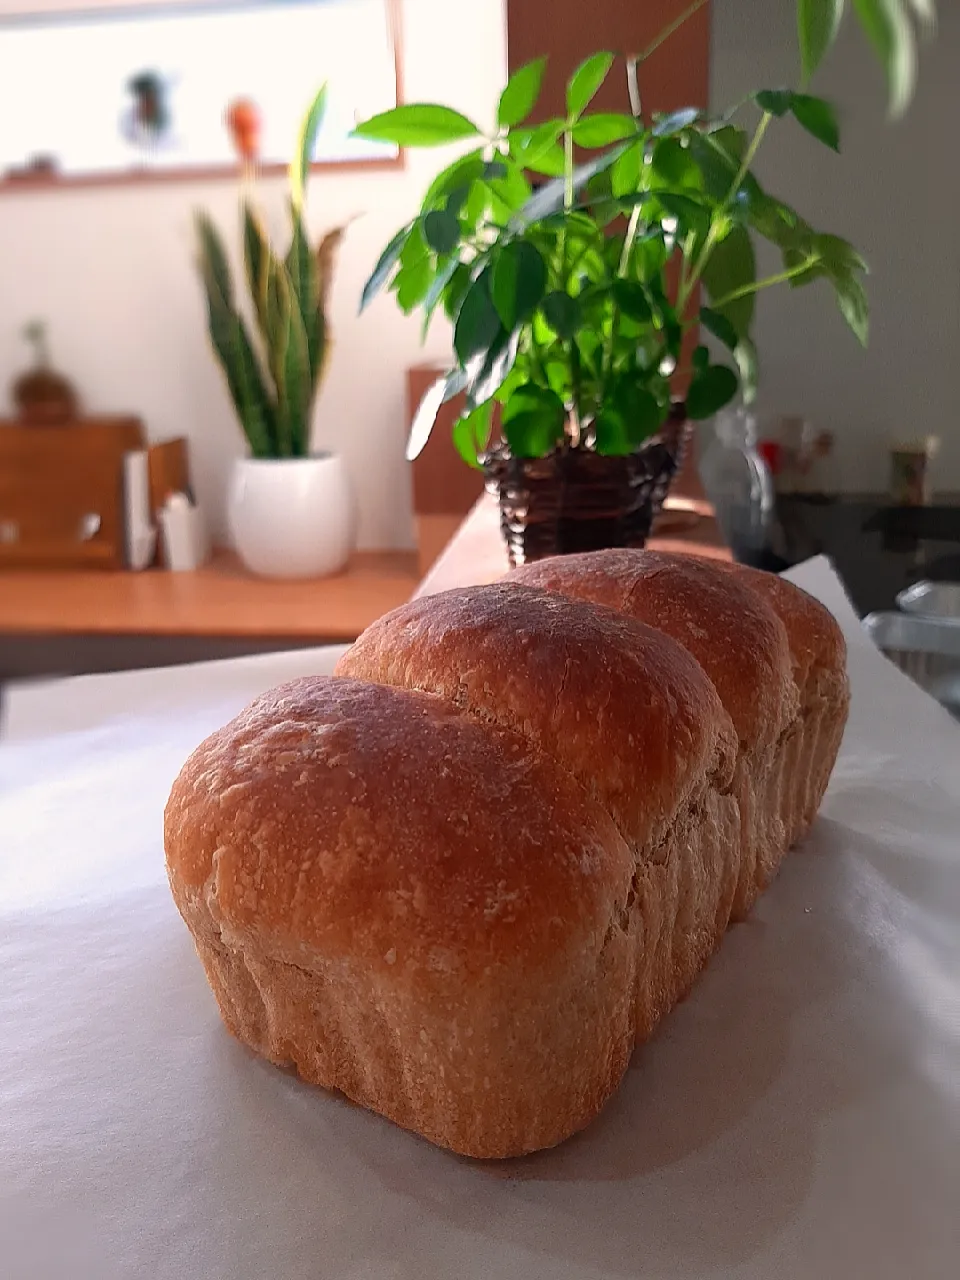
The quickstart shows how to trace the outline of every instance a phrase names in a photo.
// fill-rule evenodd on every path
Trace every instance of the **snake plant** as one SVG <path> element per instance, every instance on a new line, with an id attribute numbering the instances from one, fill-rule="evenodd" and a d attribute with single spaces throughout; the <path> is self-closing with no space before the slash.
<path id="1" fill-rule="evenodd" d="M 298 458 L 309 454 L 312 411 L 331 347 L 326 312 L 335 252 L 344 228 L 328 231 L 315 246 L 310 243 L 304 221 L 305 196 L 310 162 L 325 109 L 326 87 L 322 87 L 304 117 L 295 156 L 290 167 L 290 240 L 283 257 L 273 249 L 259 213 L 248 198 L 242 204 L 244 272 L 255 319 L 254 337 L 238 305 L 227 254 L 219 232 L 205 212 L 197 213 L 199 267 L 206 297 L 209 335 L 240 422 L 255 458 Z"/>

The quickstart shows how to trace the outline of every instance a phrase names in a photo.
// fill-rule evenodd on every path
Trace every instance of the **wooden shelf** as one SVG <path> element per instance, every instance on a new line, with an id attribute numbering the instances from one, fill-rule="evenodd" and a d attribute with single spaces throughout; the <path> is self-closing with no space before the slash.
<path id="1" fill-rule="evenodd" d="M 0 573 L 0 635 L 97 636 L 158 636 L 335 641 L 351 641 L 378 616 L 406 601 L 417 587 L 417 558 L 413 552 L 359 552 L 342 575 L 310 581 L 280 581 L 252 578 L 229 553 L 218 553 L 209 564 L 194 572 L 178 574 L 155 569 L 142 572 L 8 570 Z"/>

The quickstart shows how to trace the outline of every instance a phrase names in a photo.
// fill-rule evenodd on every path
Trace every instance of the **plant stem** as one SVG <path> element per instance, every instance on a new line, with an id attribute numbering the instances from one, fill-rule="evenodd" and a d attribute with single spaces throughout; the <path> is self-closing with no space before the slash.
<path id="1" fill-rule="evenodd" d="M 819 254 L 810 254 L 803 262 L 792 268 L 740 287 L 717 299 L 712 300 L 711 306 L 717 310 L 733 302 L 756 293 L 764 289 L 790 280 L 804 273 L 819 260 Z"/>
<path id="2" fill-rule="evenodd" d="M 738 192 L 740 185 L 750 168 L 772 118 L 771 112 L 764 112 L 729 190 L 718 211 L 720 215 L 727 210 Z M 702 247 L 678 299 L 678 312 L 682 314 L 715 246 L 717 221 L 713 219 Z"/>
<path id="3" fill-rule="evenodd" d="M 623 276 L 629 262 L 629 257 L 632 250 L 640 220 L 642 205 L 636 204 L 632 210 L 618 266 L 618 275 Z"/>
<path id="4" fill-rule="evenodd" d="M 542 386 L 547 387 L 549 384 L 541 352 L 533 331 L 533 327 L 531 323 L 528 332 L 529 341 L 528 344 L 528 354 L 535 367 Z"/>
<path id="5" fill-rule="evenodd" d="M 640 123 L 642 119 L 642 102 L 639 85 L 638 72 L 638 59 L 635 55 L 627 58 L 627 84 L 632 116 Z"/>
<path id="6" fill-rule="evenodd" d="M 573 137 L 572 130 L 568 129 L 564 135 L 564 207 L 566 211 L 570 211 L 574 202 L 573 167 Z"/>
<path id="7" fill-rule="evenodd" d="M 658 35 L 654 40 L 638 57 L 639 62 L 645 61 L 689 19 L 699 10 L 705 6 L 708 0 L 695 0 Z"/>
<path id="8" fill-rule="evenodd" d="M 579 349 L 575 338 L 570 339 L 570 354 L 571 384 L 573 400 L 573 423 L 572 442 L 575 447 L 579 445 L 582 435 L 582 407 L 581 403 L 582 391 L 582 374 Z"/>

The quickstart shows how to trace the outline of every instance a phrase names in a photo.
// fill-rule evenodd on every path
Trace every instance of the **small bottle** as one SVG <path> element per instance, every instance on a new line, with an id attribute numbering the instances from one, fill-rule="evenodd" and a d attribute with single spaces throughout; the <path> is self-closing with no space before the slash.
<path id="1" fill-rule="evenodd" d="M 700 466 L 701 477 L 708 497 L 713 504 L 724 537 L 736 557 L 749 562 L 765 549 L 775 500 L 773 480 L 769 468 L 757 450 L 757 424 L 754 416 L 742 408 L 721 410 L 714 421 L 713 437 L 705 451 Z"/>

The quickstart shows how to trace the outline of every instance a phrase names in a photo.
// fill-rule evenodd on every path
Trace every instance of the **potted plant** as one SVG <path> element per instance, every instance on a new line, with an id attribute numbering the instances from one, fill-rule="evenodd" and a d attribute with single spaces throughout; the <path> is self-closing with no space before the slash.
<path id="1" fill-rule="evenodd" d="M 236 300 L 228 259 L 219 234 L 207 214 L 198 214 L 199 265 L 207 304 L 210 337 L 251 454 L 235 463 L 228 500 L 228 518 L 233 541 L 243 562 L 252 572 L 269 577 L 312 577 L 337 572 L 345 563 L 353 546 L 353 500 L 345 468 L 337 454 L 311 449 L 314 404 L 325 372 L 330 343 L 326 306 L 332 279 L 333 259 L 343 228 L 327 232 L 315 247 L 309 243 L 304 218 L 309 166 L 327 100 L 324 87 L 306 113 L 290 175 L 290 240 L 282 255 L 272 247 L 261 218 L 250 199 L 242 204 L 244 269 L 257 336 L 253 338 Z"/>
<path id="2" fill-rule="evenodd" d="M 756 393 L 757 359 L 751 333 L 756 293 L 767 287 L 827 282 L 857 339 L 867 342 L 866 264 L 848 241 L 822 232 L 759 183 L 751 166 L 770 125 L 791 119 L 829 148 L 840 149 L 837 116 L 829 103 L 802 90 L 760 89 L 719 117 L 692 107 L 650 117 L 642 106 L 642 63 L 706 1 L 694 0 L 642 54 L 628 58 L 624 112 L 591 111 L 590 105 L 616 60 L 610 52 L 595 53 L 580 65 L 567 83 L 565 116 L 531 124 L 546 62 L 542 58 L 516 70 L 500 96 L 494 129 L 487 134 L 458 111 L 432 103 L 403 105 L 360 124 L 359 135 L 411 147 L 463 141 L 470 148 L 434 178 L 417 213 L 389 242 L 364 289 L 361 308 L 386 287 L 406 314 L 420 309 L 426 326 L 440 307 L 453 324 L 454 361 L 425 397 L 414 420 L 407 457 L 422 449 L 442 403 L 465 396 L 452 436 L 466 463 L 483 467 L 500 500 L 502 526 L 512 562 L 606 545 L 642 545 L 679 462 L 690 421 L 710 417 L 740 393 L 748 403 Z M 901 109 L 909 95 L 913 31 L 898 0 L 856 0 L 856 12 L 886 62 L 894 108 Z M 834 39 L 844 0 L 797 0 L 804 86 Z M 753 238 L 769 240 L 782 255 L 782 270 L 758 279 Z M 932 11 L 929 0 L 908 0 L 915 13 Z M 715 339 L 710 348 L 695 341 L 701 327 Z"/>

